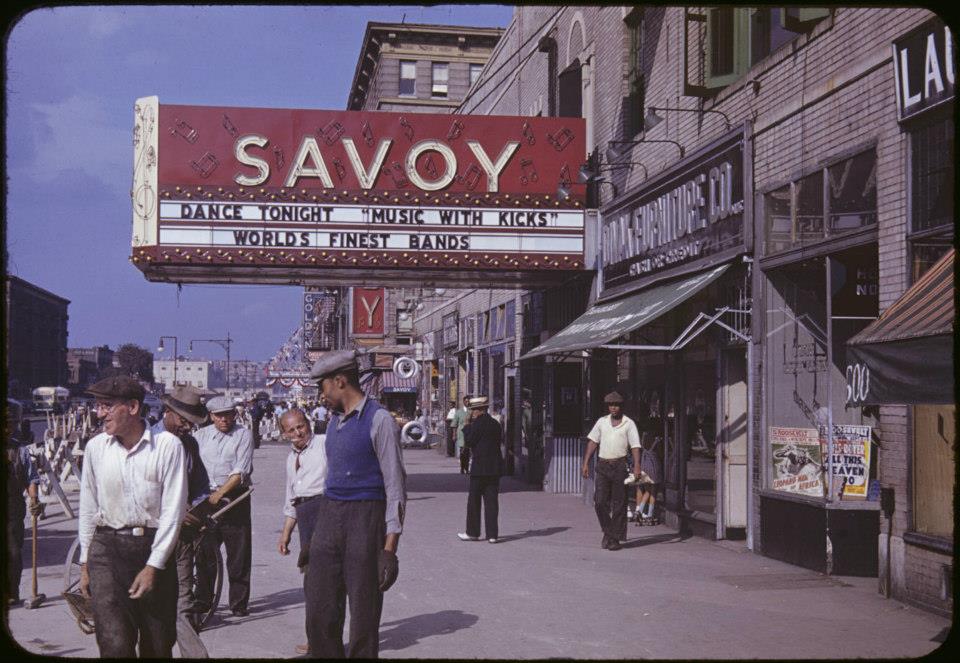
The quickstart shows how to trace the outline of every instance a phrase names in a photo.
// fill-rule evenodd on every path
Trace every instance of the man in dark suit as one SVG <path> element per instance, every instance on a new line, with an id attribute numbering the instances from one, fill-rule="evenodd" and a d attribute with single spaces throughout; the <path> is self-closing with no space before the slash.
<path id="1" fill-rule="evenodd" d="M 485 532 L 488 542 L 496 544 L 498 536 L 498 499 L 499 481 L 503 466 L 503 460 L 501 454 L 502 429 L 499 423 L 488 413 L 489 399 L 484 396 L 469 399 L 470 421 L 464 429 L 464 445 L 470 452 L 470 481 L 467 508 L 466 533 L 457 533 L 460 539 L 466 541 L 479 541 L 480 535 L 481 498 L 483 503 Z"/>

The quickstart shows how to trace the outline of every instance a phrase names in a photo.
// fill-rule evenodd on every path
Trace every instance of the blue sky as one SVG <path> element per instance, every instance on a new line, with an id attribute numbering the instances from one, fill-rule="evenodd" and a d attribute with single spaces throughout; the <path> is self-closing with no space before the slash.
<path id="1" fill-rule="evenodd" d="M 234 337 L 232 358 L 268 359 L 299 325 L 302 288 L 271 286 L 186 285 L 178 295 L 176 285 L 148 282 L 130 262 L 133 103 L 140 96 L 158 95 L 161 103 L 232 106 L 344 109 L 367 21 L 379 21 L 507 27 L 513 8 L 503 5 L 464 6 L 307 6 L 61 7 L 32 10 L 10 29 L 6 45 L 6 235 L 9 272 L 70 300 L 69 347 L 132 342 L 154 350 L 160 335 L 178 335 L 183 355 L 189 339 Z M 221 359 L 224 352 L 212 344 L 199 345 L 195 355 Z"/>

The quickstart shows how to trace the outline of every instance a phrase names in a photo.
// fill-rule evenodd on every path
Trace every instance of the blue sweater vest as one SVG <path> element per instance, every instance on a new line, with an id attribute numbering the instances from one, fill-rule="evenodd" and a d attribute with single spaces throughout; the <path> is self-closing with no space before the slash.
<path id="1" fill-rule="evenodd" d="M 374 416 L 381 407 L 376 401 L 368 400 L 360 414 L 347 420 L 343 427 L 339 428 L 340 419 L 339 415 L 333 415 L 327 429 L 325 443 L 328 467 L 325 490 L 325 494 L 329 499 L 347 501 L 370 500 L 386 500 L 383 476 L 373 444 L 371 433 Z"/>

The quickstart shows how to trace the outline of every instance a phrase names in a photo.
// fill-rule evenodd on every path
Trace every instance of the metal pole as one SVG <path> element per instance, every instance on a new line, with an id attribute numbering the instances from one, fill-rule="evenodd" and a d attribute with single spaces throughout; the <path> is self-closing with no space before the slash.
<path id="1" fill-rule="evenodd" d="M 173 383 L 174 389 L 177 385 L 177 376 L 178 344 L 178 340 L 176 336 L 173 337 L 174 343 L 174 379 Z"/>
<path id="2" fill-rule="evenodd" d="M 229 330 L 227 334 L 226 345 L 226 353 L 227 359 L 226 370 L 227 374 L 226 387 L 229 392 L 230 386 L 230 350 L 231 340 Z"/>
<path id="3" fill-rule="evenodd" d="M 754 492 L 753 480 L 754 472 L 754 451 L 753 422 L 754 410 L 753 341 L 752 336 L 747 341 L 747 469 L 747 506 L 746 543 L 748 550 L 754 550 L 753 535 L 753 514 Z"/>

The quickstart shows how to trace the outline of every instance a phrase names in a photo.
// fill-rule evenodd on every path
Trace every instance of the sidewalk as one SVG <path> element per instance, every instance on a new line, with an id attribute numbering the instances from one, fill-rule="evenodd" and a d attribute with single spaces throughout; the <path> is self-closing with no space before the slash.
<path id="1" fill-rule="evenodd" d="M 750 553 L 741 544 L 680 537 L 667 527 L 628 527 L 628 542 L 621 551 L 602 551 L 595 514 L 576 497 L 541 493 L 511 478 L 503 480 L 500 502 L 500 543 L 460 542 L 455 535 L 465 527 L 466 481 L 453 461 L 430 450 L 406 450 L 409 497 L 405 529 L 400 546 L 400 578 L 386 595 L 381 630 L 381 655 L 385 658 L 840 658 L 917 657 L 938 648 L 949 621 L 878 595 L 876 578 L 827 577 Z M 282 474 L 286 447 L 270 443 L 255 452 L 253 508 L 254 538 L 251 615 L 241 619 L 220 612 L 201 636 L 212 657 L 294 658 L 294 645 L 305 641 L 301 577 L 294 567 L 296 552 L 282 558 L 274 549 L 281 524 Z M 49 598 L 40 610 L 12 609 L 8 620 L 14 636 L 27 650 L 54 656 L 97 656 L 95 638 L 80 634 L 60 596 L 63 559 L 77 526 L 57 515 L 41 523 L 41 589 Z M 24 572 L 22 595 L 29 592 L 29 569 Z"/>

